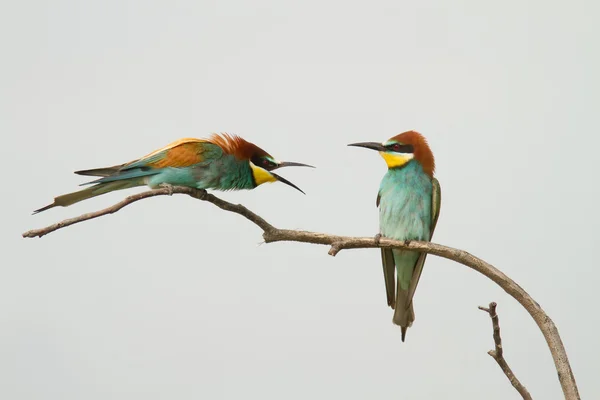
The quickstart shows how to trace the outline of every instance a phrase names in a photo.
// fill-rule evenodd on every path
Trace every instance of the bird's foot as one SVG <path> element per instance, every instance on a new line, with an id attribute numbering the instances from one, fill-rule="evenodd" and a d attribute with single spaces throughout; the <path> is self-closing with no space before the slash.
<path id="1" fill-rule="evenodd" d="M 374 238 L 375 245 L 377 245 L 377 247 L 380 243 L 380 241 L 382 237 L 381 233 L 379 233 L 375 235 Z"/>
<path id="2" fill-rule="evenodd" d="M 168 195 L 171 196 L 172 196 L 173 192 L 173 188 L 174 188 L 171 184 L 165 183 L 163 183 L 159 185 L 161 188 L 164 188 L 168 190 Z"/>
<path id="3" fill-rule="evenodd" d="M 407 239 L 405 241 L 404 239 L 404 244 L 405 246 L 409 246 L 411 242 L 411 240 Z"/>

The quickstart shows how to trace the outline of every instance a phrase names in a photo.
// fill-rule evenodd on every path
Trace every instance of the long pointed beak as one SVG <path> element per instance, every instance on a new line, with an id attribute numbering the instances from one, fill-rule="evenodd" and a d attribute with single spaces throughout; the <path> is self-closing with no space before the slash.
<path id="1" fill-rule="evenodd" d="M 359 143 L 348 144 L 348 146 L 361 147 L 362 147 L 378 151 L 386 151 L 386 149 L 381 143 L 373 142 L 363 142 Z"/>
<path id="2" fill-rule="evenodd" d="M 276 168 L 273 169 L 278 169 L 278 168 L 294 166 L 305 167 L 315 168 L 315 167 L 310 165 L 296 162 L 279 162 Z"/>
<path id="3" fill-rule="evenodd" d="M 302 193 L 305 194 L 301 189 L 286 179 L 272 172 L 270 172 L 277 180 L 292 187 L 296 189 Z"/>

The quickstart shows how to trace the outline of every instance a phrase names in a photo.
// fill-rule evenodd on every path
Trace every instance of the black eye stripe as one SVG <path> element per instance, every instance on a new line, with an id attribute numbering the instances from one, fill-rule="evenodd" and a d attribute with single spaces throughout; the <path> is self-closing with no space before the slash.
<path id="1" fill-rule="evenodd" d="M 396 143 L 388 145 L 385 147 L 395 152 L 402 153 L 414 153 L 414 146 L 409 144 L 407 145 Z"/>
<path id="2" fill-rule="evenodd" d="M 267 158 L 258 156 L 253 156 L 250 161 L 255 165 L 259 166 L 265 169 L 269 170 L 276 167 L 278 165 Z"/>

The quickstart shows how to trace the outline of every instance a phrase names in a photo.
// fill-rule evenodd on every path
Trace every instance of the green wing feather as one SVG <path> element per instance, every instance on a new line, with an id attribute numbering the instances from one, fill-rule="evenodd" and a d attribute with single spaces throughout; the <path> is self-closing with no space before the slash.
<path id="1" fill-rule="evenodd" d="M 392 250 L 382 248 L 381 251 L 382 264 L 385 284 L 387 301 L 388 305 L 393 309 L 395 308 L 395 272 L 396 268 Z M 378 193 L 376 201 L 376 206 L 378 207 L 380 203 L 381 197 L 380 193 Z"/>
<path id="2" fill-rule="evenodd" d="M 217 145 L 200 139 L 186 138 L 172 143 L 165 147 L 134 161 L 124 164 L 101 168 L 76 171 L 77 175 L 94 176 L 101 178 L 81 185 L 94 185 L 84 190 L 59 196 L 55 198 L 53 203 L 34 211 L 35 214 L 57 206 L 65 207 L 87 199 L 113 191 L 146 185 L 145 177 L 160 173 L 161 169 L 168 167 L 177 167 L 181 168 L 193 165 L 206 165 L 223 156 L 223 150 Z"/>
<path id="3" fill-rule="evenodd" d="M 222 156 L 223 152 L 221 148 L 214 144 L 196 139 L 182 139 L 182 140 L 147 155 L 137 160 L 117 166 L 90 170 L 78 171 L 76 173 L 82 175 L 88 175 L 99 176 L 102 178 L 81 184 L 81 186 L 99 183 L 105 183 L 154 175 L 159 173 L 162 168 L 169 167 L 181 168 L 196 165 L 207 165 Z"/>
<path id="4" fill-rule="evenodd" d="M 432 178 L 432 220 L 430 230 L 430 241 L 436 226 L 440 212 L 441 202 L 441 188 L 437 178 Z M 422 272 L 427 253 L 422 253 L 417 261 L 410 284 L 408 291 L 407 304 L 409 307 L 411 303 Z"/>

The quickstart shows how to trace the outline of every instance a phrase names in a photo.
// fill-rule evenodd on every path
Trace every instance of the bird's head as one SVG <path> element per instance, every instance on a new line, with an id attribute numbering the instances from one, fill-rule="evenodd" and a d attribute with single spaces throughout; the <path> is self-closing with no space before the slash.
<path id="1" fill-rule="evenodd" d="M 303 193 L 301 189 L 286 179 L 271 171 L 273 171 L 279 168 L 290 166 L 301 166 L 313 168 L 313 166 L 295 162 L 278 161 L 268 153 L 256 145 L 236 135 L 221 134 L 219 135 L 213 135 L 210 140 L 221 147 L 226 153 L 234 156 L 239 160 L 247 160 L 251 168 L 254 182 L 258 186 L 264 183 L 279 181 L 292 187 Z"/>
<path id="2" fill-rule="evenodd" d="M 433 176 L 435 168 L 435 162 L 433 154 L 424 136 L 415 131 L 408 131 L 393 137 L 382 143 L 372 142 L 368 142 L 349 144 L 348 146 L 362 147 L 378 151 L 386 163 L 389 169 L 399 168 L 414 160 L 420 163 L 423 169 L 429 176 Z"/>

